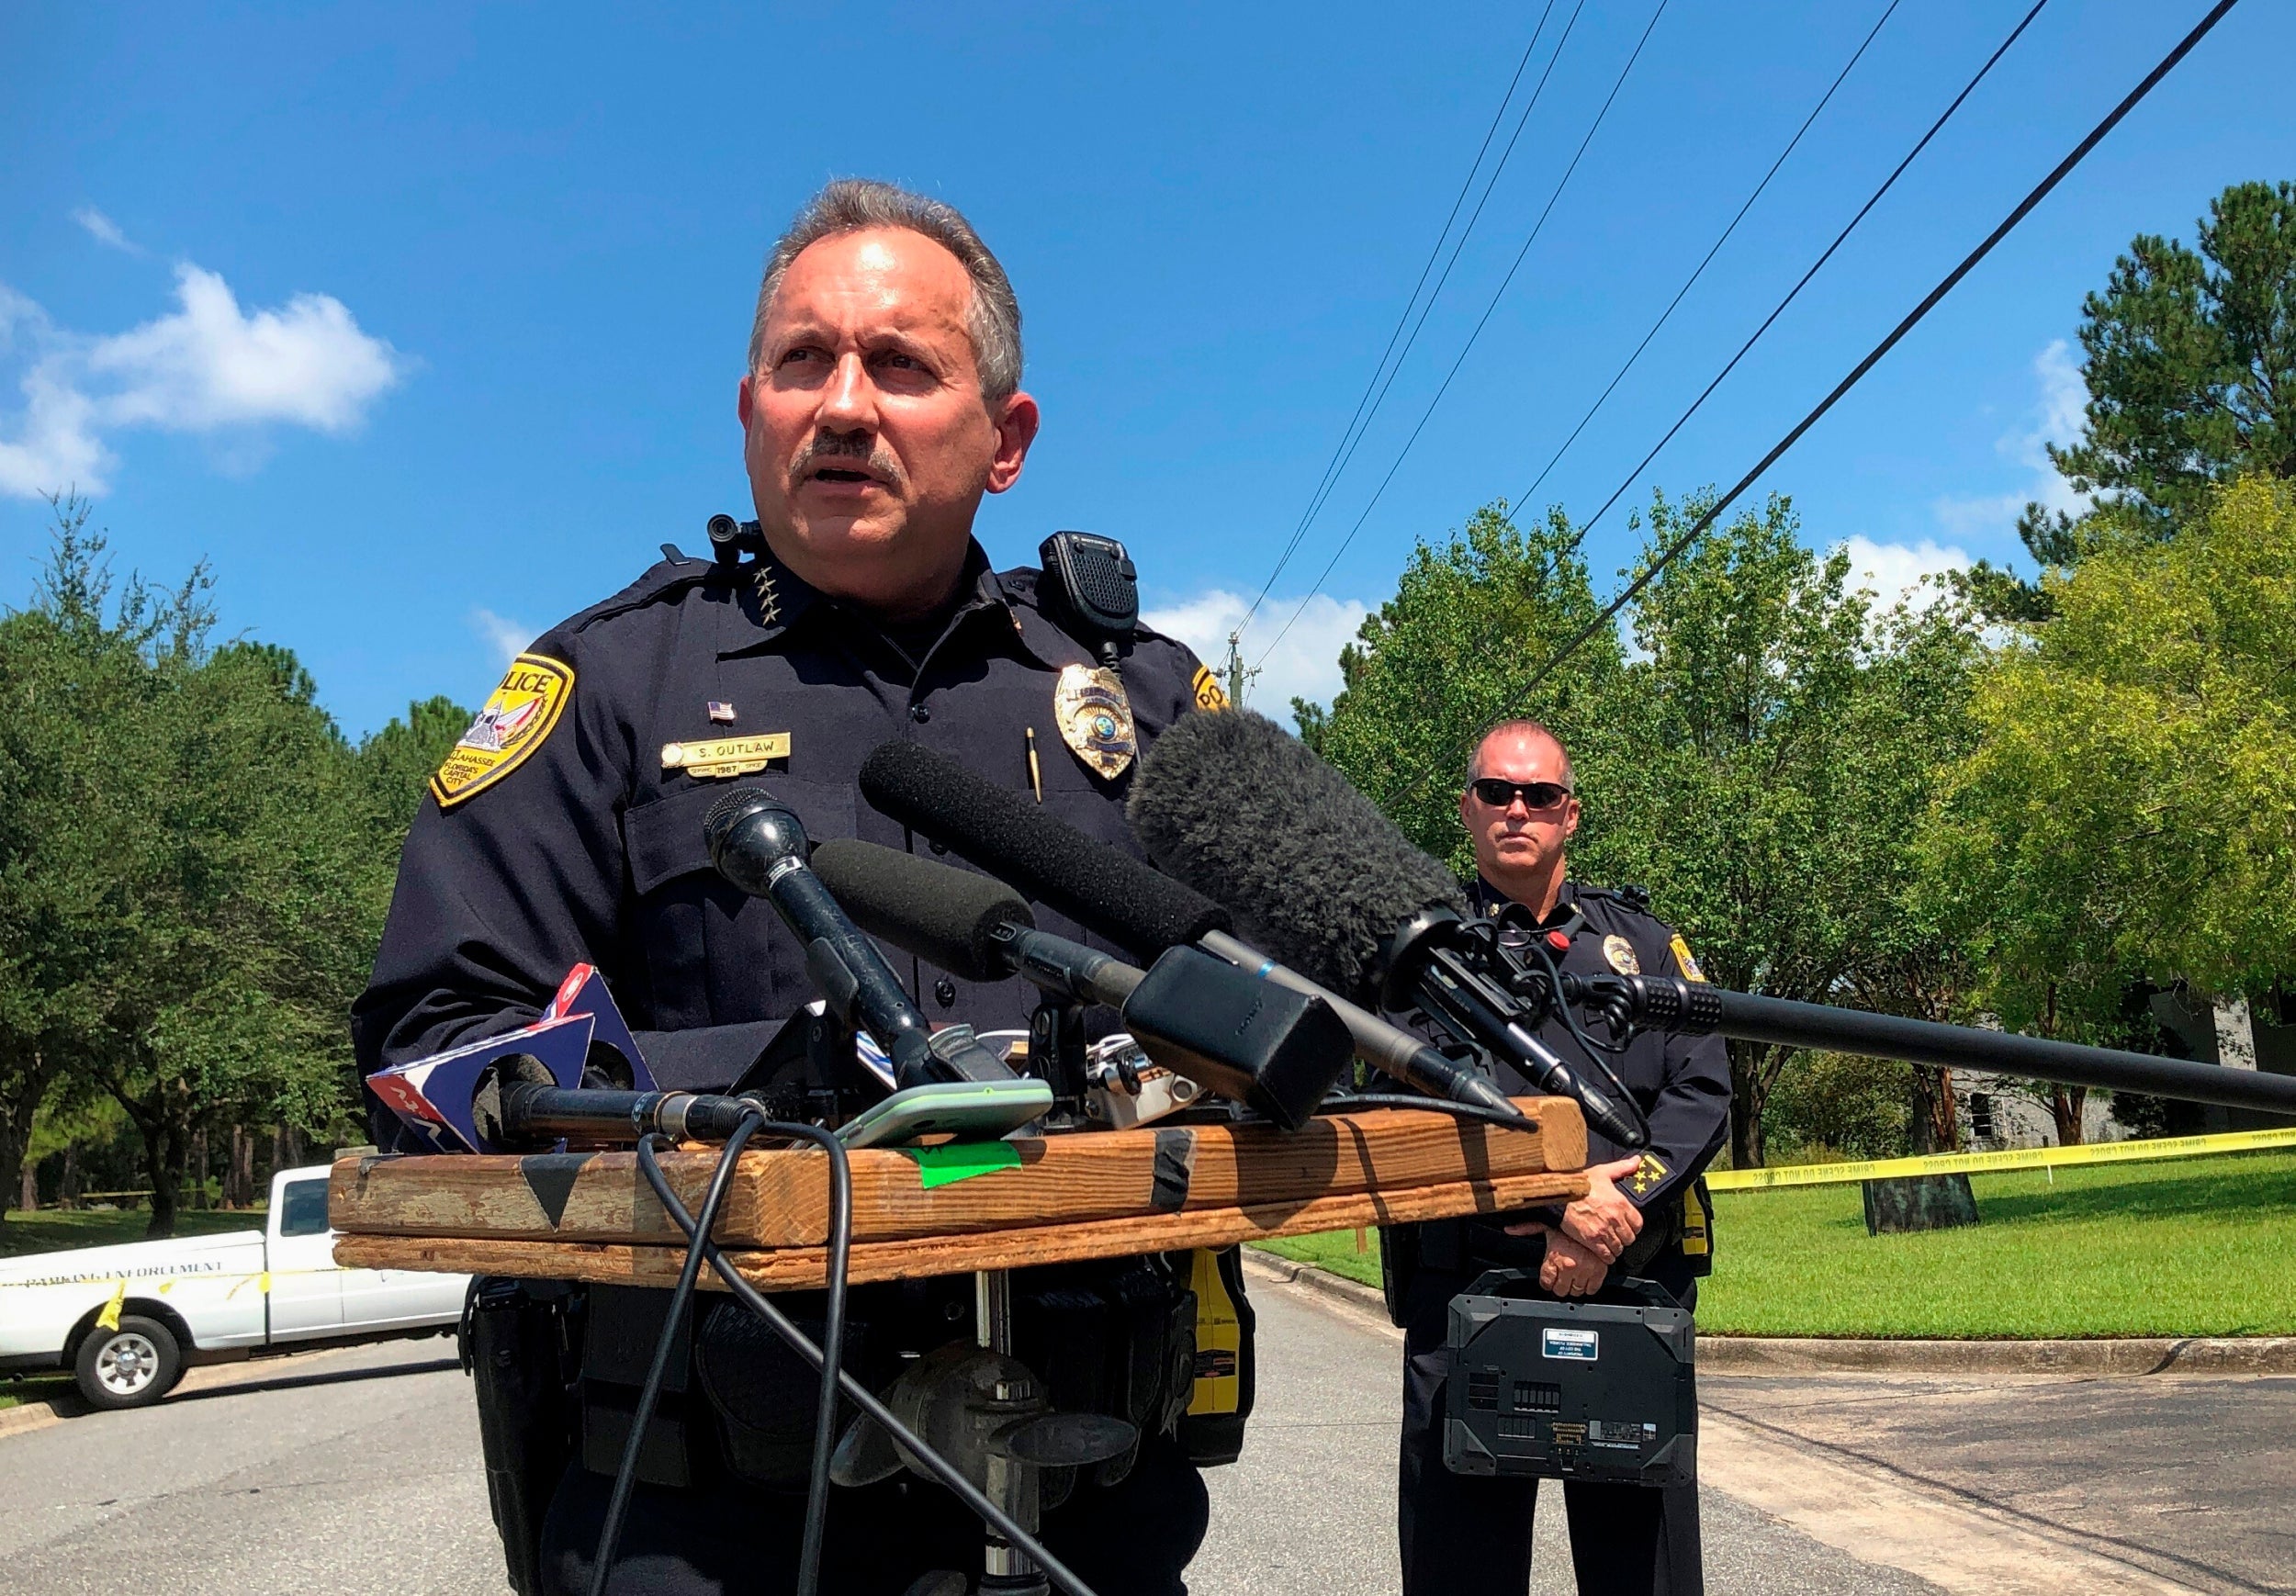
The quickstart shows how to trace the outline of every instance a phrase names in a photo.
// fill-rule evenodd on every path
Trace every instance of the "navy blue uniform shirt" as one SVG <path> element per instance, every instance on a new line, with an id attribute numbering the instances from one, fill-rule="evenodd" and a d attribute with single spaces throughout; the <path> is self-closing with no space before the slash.
<path id="1" fill-rule="evenodd" d="M 1712 1162 L 1727 1137 L 1730 1088 L 1725 1040 L 1718 1037 L 1675 1037 L 1660 1031 L 1643 1031 L 1620 1053 L 1600 1055 L 1649 1118 L 1651 1139 L 1639 1171 L 1617 1184 L 1620 1191 L 1645 1210 L 1676 1197 Z M 1556 952 L 1560 970 L 1575 974 L 1642 973 L 1704 979 L 1685 942 L 1671 926 L 1628 906 L 1614 894 L 1566 882 L 1544 927 L 1567 938 L 1568 947 Z M 1538 1037 L 1576 1071 L 1592 1074 L 1583 1050 L 1559 1018 L 1550 1017 L 1539 1027 Z M 1618 1159 L 1627 1152 L 1588 1128 L 1590 1166 Z M 1509 901 L 1480 877 L 1471 892 L 1479 912 L 1493 915 Z M 1537 1090 L 1526 1078 L 1502 1059 L 1497 1084 L 1513 1096 Z M 1609 1041 L 1607 1029 L 1581 1014 L 1581 1022 L 1594 1040 Z"/>
<path id="2" fill-rule="evenodd" d="M 354 1008 L 352 1029 L 362 1074 L 533 1021 L 572 964 L 599 966 L 662 1085 L 707 1090 L 730 1085 L 790 1015 L 815 998 L 798 947 L 768 903 L 745 896 L 712 870 L 702 837 L 705 811 L 736 782 L 665 764 L 665 747 L 735 736 L 786 735 L 788 755 L 738 781 L 762 784 L 795 810 L 814 841 L 850 837 L 908 849 L 911 837 L 859 798 L 856 772 L 871 750 L 893 737 L 922 742 L 1012 790 L 1032 792 L 1027 732 L 1032 728 L 1046 811 L 1137 857 L 1121 809 L 1137 761 L 1109 781 L 1072 752 L 1053 714 L 1054 685 L 1064 667 L 1100 662 L 1039 608 L 1036 569 L 995 573 L 976 543 L 942 627 L 890 626 L 812 589 L 770 560 L 738 567 L 668 557 L 619 594 L 550 630 L 528 652 L 424 802 L 409 835 L 372 982 Z M 1142 751 L 1182 714 L 1220 695 L 1187 646 L 1142 627 L 1122 649 L 1119 667 Z M 1024 1028 L 1035 996 L 1019 980 L 980 985 L 888 953 L 928 1019 Z M 1043 928 L 1087 941 L 1082 927 L 1041 909 Z"/>

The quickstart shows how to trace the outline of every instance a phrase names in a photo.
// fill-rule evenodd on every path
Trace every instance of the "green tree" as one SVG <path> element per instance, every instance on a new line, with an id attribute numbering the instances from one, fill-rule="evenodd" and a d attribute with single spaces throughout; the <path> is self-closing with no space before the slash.
<path id="1" fill-rule="evenodd" d="M 1420 847 L 1466 871 L 1472 861 L 1456 808 L 1465 761 L 1479 733 L 1494 720 L 1515 714 L 1537 717 L 1562 735 L 1582 769 L 1598 764 L 1614 740 L 1593 707 L 1621 666 L 1615 635 L 1601 633 L 1548 680 L 1533 688 L 1529 678 L 1552 652 L 1593 620 L 1599 610 L 1573 530 L 1559 511 L 1525 531 L 1511 523 L 1502 503 L 1481 509 L 1451 538 L 1416 546 L 1391 598 L 1368 618 L 1340 660 L 1344 686 L 1327 713 L 1300 700 L 1293 704 L 1302 737 L 1390 813 Z"/>
<path id="2" fill-rule="evenodd" d="M 173 600 L 131 582 L 116 597 L 103 559 L 104 537 L 87 530 L 88 508 L 83 500 L 55 499 L 55 547 L 31 607 L 0 617 L 0 1190 L 17 1190 L 37 1112 L 60 1080 L 67 1088 L 92 1089 L 92 1083 L 73 1072 L 95 1028 L 93 1012 L 106 971 L 133 954 L 134 935 L 108 879 L 108 839 L 96 816 L 117 783 L 111 726 L 139 710 L 148 651 L 178 628 Z"/>
<path id="3" fill-rule="evenodd" d="M 1777 498 L 1711 532 L 1649 584 L 1633 615 L 1642 657 L 1626 668 L 1604 713 L 1632 753 L 1617 760 L 1612 784 L 1593 798 L 1576 867 L 1588 878 L 1649 882 L 1661 914 L 1682 927 L 1710 977 L 1723 986 L 1801 1001 L 1840 1002 L 1939 1017 L 1960 995 L 1955 956 L 1923 910 L 1916 837 L 1938 763 L 1959 746 L 1974 643 L 1964 613 L 1946 601 L 1876 614 L 1871 595 L 1850 586 L 1847 556 L 1818 556 L 1803 545 L 1789 501 Z M 1733 1039 L 1728 1044 L 1733 1093 L 1732 1159 L 1740 1168 L 1763 1163 L 1766 1102 L 1793 1055 L 1773 1045 Z M 1650 521 L 1650 548 L 1670 543 L 1701 507 L 1657 500 Z M 1949 1097 L 1933 1073 L 1923 1111 L 1950 1144 Z"/>
<path id="4" fill-rule="evenodd" d="M 1637 658 L 1606 629 L 1536 689 L 1531 675 L 1599 612 L 1570 524 L 1559 512 L 1528 533 L 1510 526 L 1500 506 L 1483 511 L 1446 544 L 1417 549 L 1398 589 L 1342 658 L 1345 687 L 1325 716 L 1301 707 L 1301 732 L 1429 851 L 1467 870 L 1472 858 L 1455 810 L 1458 781 L 1473 737 L 1494 719 L 1525 714 L 1546 721 L 1570 747 L 1587 815 L 1573 851 L 1573 873 L 1585 881 L 1649 883 L 1662 915 L 1681 926 L 1718 983 L 1782 996 L 1821 1001 L 1858 985 L 1898 1009 L 1929 1011 L 1959 993 L 1961 982 L 1918 918 L 1916 834 L 1935 767 L 1957 744 L 1974 644 L 1963 613 L 1948 605 L 1875 617 L 1869 598 L 1849 589 L 1847 557 L 1820 560 L 1801 545 L 1789 504 L 1776 500 L 1713 532 L 1658 576 L 1631 615 Z M 1732 1042 L 1734 1160 L 1747 1165 L 1762 1160 L 1762 1107 L 1789 1055 L 1760 1044 Z M 1657 500 L 1648 522 L 1650 550 L 1671 540 L 1703 507 Z"/>
<path id="5" fill-rule="evenodd" d="M 2116 264 L 2103 292 L 2086 297 L 2080 339 L 2089 395 L 2084 435 L 2069 447 L 2050 449 L 2054 463 L 2082 491 L 2103 493 L 2144 515 L 2157 536 L 2206 511 L 2212 491 L 2247 472 L 2296 478 L 2296 185 L 2251 182 L 2227 186 L 2199 227 L 2196 249 L 2154 235 L 2140 235 Z"/>
<path id="6" fill-rule="evenodd" d="M 2197 248 L 2155 235 L 2141 234 L 2117 261 L 2102 291 L 2086 295 L 2079 333 L 2088 396 L 2082 436 L 2067 446 L 2049 445 L 2050 459 L 2078 491 L 2099 496 L 2093 509 L 2077 517 L 2029 503 L 2018 529 L 2028 553 L 2043 569 L 2072 568 L 2093 549 L 2156 541 L 2206 512 L 2214 491 L 2246 473 L 2296 478 L 2296 184 L 2251 182 L 2228 185 L 2198 225 Z M 1982 561 L 1964 579 L 1965 589 L 1994 617 L 2028 624 L 2050 613 L 2043 590 Z"/>
<path id="7" fill-rule="evenodd" d="M 1968 883 L 1971 920 L 1987 938 L 1988 999 L 2008 1024 L 2079 1039 L 2115 1040 L 2127 1032 L 2130 980 L 2188 981 L 2207 992 L 2264 994 L 2296 977 L 2296 684 L 2289 671 L 2296 637 L 2296 489 L 2255 477 L 2224 489 L 2169 540 L 2094 552 L 2072 571 L 2043 576 L 2054 619 L 2021 634 L 1977 691 L 1972 709 L 1981 741 L 1952 773 L 1940 837 L 1942 872 Z"/>

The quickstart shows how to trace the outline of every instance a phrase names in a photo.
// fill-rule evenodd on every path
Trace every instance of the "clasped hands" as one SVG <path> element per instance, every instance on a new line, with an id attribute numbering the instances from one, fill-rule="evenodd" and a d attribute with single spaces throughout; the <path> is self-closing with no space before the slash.
<path id="1" fill-rule="evenodd" d="M 1638 1235 L 1644 1220 L 1640 1209 L 1618 1189 L 1615 1182 L 1631 1175 L 1641 1163 L 1637 1154 L 1587 1170 L 1588 1195 L 1566 1206 L 1559 1227 L 1536 1220 L 1506 1225 L 1506 1233 L 1518 1236 L 1542 1234 L 1548 1238 L 1539 1276 L 1541 1287 L 1560 1298 L 1588 1297 L 1601 1288 L 1608 1270 Z"/>

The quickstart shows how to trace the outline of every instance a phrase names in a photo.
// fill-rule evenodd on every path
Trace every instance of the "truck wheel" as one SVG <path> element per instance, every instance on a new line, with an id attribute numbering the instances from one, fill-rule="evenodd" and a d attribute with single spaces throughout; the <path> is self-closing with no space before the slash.
<path id="1" fill-rule="evenodd" d="M 83 1342 L 76 1358 L 76 1385 L 89 1402 L 98 1409 L 114 1410 L 139 1407 L 157 1401 L 175 1385 L 182 1372 L 182 1356 L 175 1336 L 165 1325 L 146 1318 L 130 1315 L 121 1317 L 115 1330 L 94 1329 Z"/>

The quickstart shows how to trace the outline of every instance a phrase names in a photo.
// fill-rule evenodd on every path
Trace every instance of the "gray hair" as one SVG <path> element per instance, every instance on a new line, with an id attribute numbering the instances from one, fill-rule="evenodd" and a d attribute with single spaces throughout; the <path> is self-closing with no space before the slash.
<path id="1" fill-rule="evenodd" d="M 1469 755 L 1464 784 L 1469 786 L 1480 777 L 1480 757 L 1482 747 L 1490 741 L 1503 733 L 1513 733 L 1544 739 L 1553 744 L 1563 758 L 1563 785 L 1575 794 L 1575 775 L 1568 751 L 1559 738 L 1548 726 L 1535 719 L 1518 716 L 1503 719 L 1489 725 L 1471 746 Z"/>
<path id="2" fill-rule="evenodd" d="M 895 229 L 916 232 L 947 249 L 963 266 L 974 286 L 967 323 L 985 399 L 1006 399 L 1019 388 L 1022 367 L 1019 307 L 1006 271 L 966 219 L 952 206 L 874 179 L 842 179 L 829 183 L 805 206 L 768 254 L 758 299 L 748 355 L 753 374 L 762 356 L 766 323 L 772 300 L 793 260 L 809 245 L 827 238 L 867 230 Z"/>

